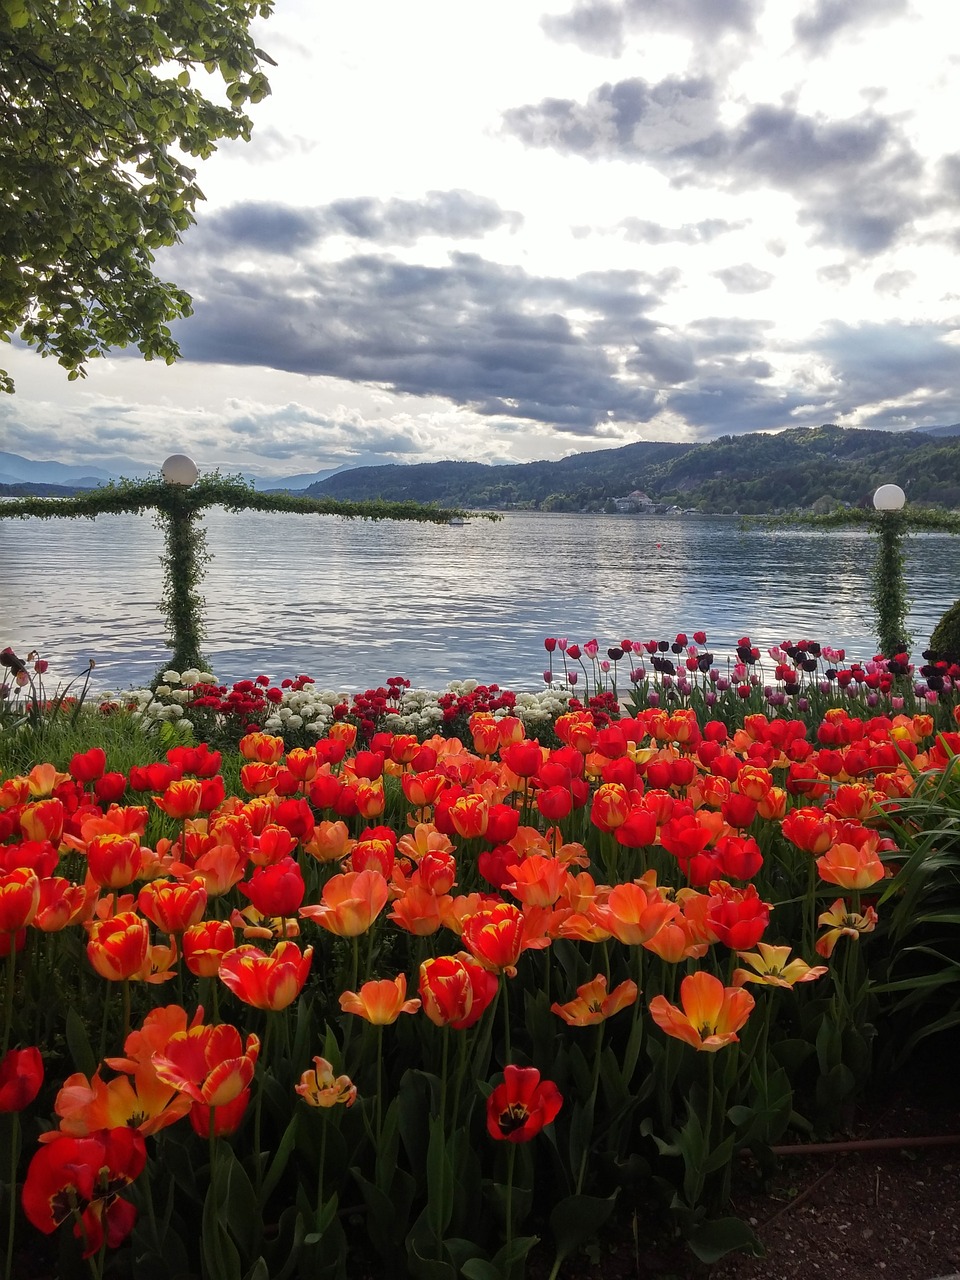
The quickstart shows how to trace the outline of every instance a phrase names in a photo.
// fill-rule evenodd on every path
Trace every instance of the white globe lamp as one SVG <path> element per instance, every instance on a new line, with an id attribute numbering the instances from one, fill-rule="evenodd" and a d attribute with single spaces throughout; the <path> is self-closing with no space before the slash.
<path id="1" fill-rule="evenodd" d="M 881 512 L 897 511 L 903 508 L 907 497 L 901 487 L 895 484 L 883 484 L 874 492 L 873 501 L 874 507 Z"/>
<path id="2" fill-rule="evenodd" d="M 175 454 L 168 457 L 162 465 L 161 471 L 164 481 L 169 484 L 190 487 L 196 482 L 199 476 L 198 468 L 192 459 L 183 454 Z"/>

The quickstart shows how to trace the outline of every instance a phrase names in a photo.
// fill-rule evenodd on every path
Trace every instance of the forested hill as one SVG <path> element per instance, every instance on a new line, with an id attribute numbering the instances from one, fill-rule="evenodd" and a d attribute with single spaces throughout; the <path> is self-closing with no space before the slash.
<path id="1" fill-rule="evenodd" d="M 775 434 L 757 433 L 725 437 L 700 445 L 640 442 L 609 450 L 577 454 L 559 461 L 493 466 L 470 462 L 447 462 L 362 468 L 344 471 L 306 490 L 309 495 L 348 499 L 377 498 L 431 502 L 446 506 L 505 509 L 513 507 L 571 511 L 613 509 L 613 500 L 639 490 L 656 503 L 709 512 L 763 513 L 840 502 L 857 505 L 868 501 L 880 483 L 897 482 L 913 502 L 960 508 L 960 437 L 914 431 L 894 432 L 848 429 L 827 425 L 816 428 L 797 428 Z"/>

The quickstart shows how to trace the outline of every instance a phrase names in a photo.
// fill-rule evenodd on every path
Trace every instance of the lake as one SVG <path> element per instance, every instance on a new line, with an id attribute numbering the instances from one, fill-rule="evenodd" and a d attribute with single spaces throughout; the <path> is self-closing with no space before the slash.
<path id="1" fill-rule="evenodd" d="M 603 647 L 622 639 L 672 638 L 678 630 L 705 630 L 712 649 L 723 659 L 745 632 L 764 648 L 786 639 L 815 638 L 862 659 L 873 655 L 875 642 L 868 578 L 877 543 L 862 531 L 742 530 L 737 519 L 725 517 L 509 513 L 496 523 L 476 519 L 457 527 L 253 512 L 231 514 L 214 507 L 204 515 L 211 561 L 202 588 L 207 603 L 205 651 L 219 680 L 227 682 L 264 672 L 275 680 L 305 672 L 335 690 L 363 688 L 402 674 L 419 687 L 443 688 L 451 679 L 470 677 L 527 690 L 541 686 L 545 636 L 564 636 L 581 643 L 595 635 Z M 96 688 L 103 690 L 145 683 L 168 657 L 160 612 L 162 536 L 150 514 L 76 519 L 0 520 L 0 642 L 22 655 L 35 648 L 50 662 L 50 687 L 96 661 Z M 922 534 L 906 539 L 907 583 L 913 606 L 908 622 L 919 655 L 940 615 L 957 598 L 956 545 L 947 534 Z"/>

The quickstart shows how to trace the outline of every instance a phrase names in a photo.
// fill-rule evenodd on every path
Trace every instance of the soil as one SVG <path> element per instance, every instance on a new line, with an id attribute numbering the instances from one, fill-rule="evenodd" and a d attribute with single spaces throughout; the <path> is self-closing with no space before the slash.
<path id="1" fill-rule="evenodd" d="M 931 1280 L 960 1272 L 960 1039 L 939 1036 L 875 1096 L 833 1140 L 954 1138 L 943 1145 L 909 1145 L 837 1154 L 780 1156 L 774 1177 L 762 1186 L 746 1160 L 735 1178 L 732 1212 L 751 1224 L 764 1249 L 764 1257 L 731 1253 L 711 1267 L 701 1263 L 685 1248 L 667 1240 L 651 1245 L 648 1213 L 626 1214 L 598 1248 L 567 1261 L 559 1280 L 798 1280 L 821 1276 L 836 1280 Z"/>

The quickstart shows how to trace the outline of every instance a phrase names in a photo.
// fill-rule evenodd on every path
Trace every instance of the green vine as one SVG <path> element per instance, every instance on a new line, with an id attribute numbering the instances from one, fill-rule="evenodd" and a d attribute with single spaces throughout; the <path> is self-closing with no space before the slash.
<path id="1" fill-rule="evenodd" d="M 872 589 L 871 600 L 877 621 L 879 650 L 882 655 L 888 658 L 909 650 L 911 641 L 905 626 L 909 606 L 904 579 L 904 557 L 902 545 L 908 519 L 900 510 L 881 513 L 877 533 L 879 545 L 872 572 Z"/>
<path id="2" fill-rule="evenodd" d="M 27 497 L 0 503 L 0 518 L 93 518 L 105 514 L 142 513 L 150 508 L 157 512 L 157 524 L 165 533 L 166 552 L 161 558 L 164 574 L 163 592 L 159 607 L 165 617 L 172 654 L 170 665 L 181 671 L 191 668 L 207 669 L 208 665 L 201 652 L 204 601 L 199 589 L 205 567 L 210 559 L 199 517 L 205 507 L 218 505 L 232 512 L 251 510 L 378 520 L 401 520 L 445 524 L 466 512 L 409 502 L 363 501 L 357 502 L 258 492 L 240 476 L 222 476 L 215 470 L 188 487 L 169 484 L 161 479 L 113 482 L 86 493 L 66 498 Z"/>

